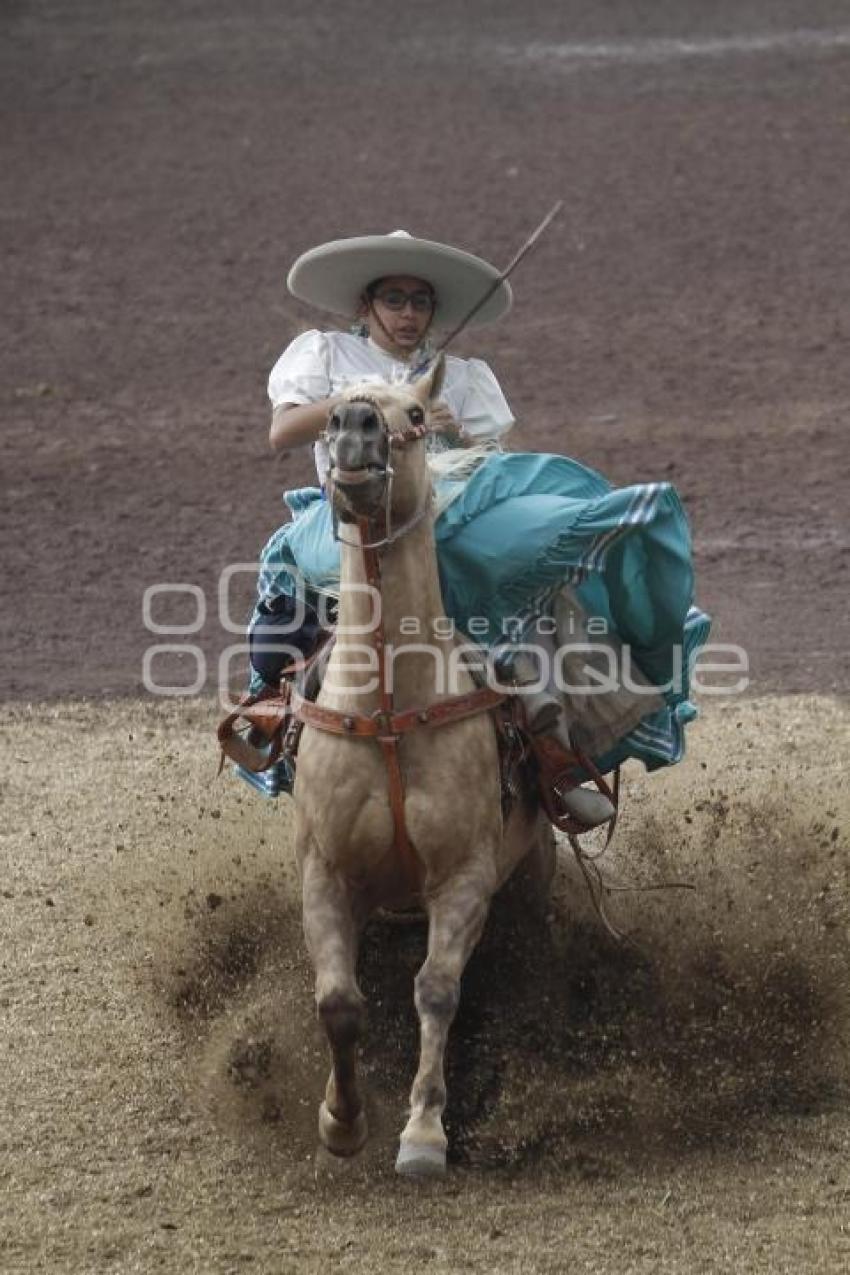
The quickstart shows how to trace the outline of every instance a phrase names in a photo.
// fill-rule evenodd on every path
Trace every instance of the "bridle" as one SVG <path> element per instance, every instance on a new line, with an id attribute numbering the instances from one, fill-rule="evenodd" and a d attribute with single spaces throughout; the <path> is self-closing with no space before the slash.
<path id="1" fill-rule="evenodd" d="M 328 497 L 331 503 L 334 539 L 353 548 L 375 550 L 391 546 L 421 523 L 433 507 L 430 495 L 416 513 L 399 527 L 392 530 L 392 495 L 394 471 L 391 463 L 387 463 L 383 471 L 385 478 L 383 509 L 384 534 L 380 539 L 363 542 L 361 526 L 361 542 L 350 541 L 340 534 L 339 517 L 334 503 L 336 466 L 333 459 L 333 440 L 327 430 L 321 437 L 328 447 L 332 459 L 327 479 Z M 405 427 L 391 431 L 379 401 L 368 395 L 361 394 L 345 400 L 346 403 L 367 405 L 374 410 L 387 442 L 389 454 L 393 449 L 400 450 L 424 438 L 433 433 L 423 410 L 421 422 L 411 422 Z M 371 535 L 373 519 L 357 519 L 358 525 L 364 521 Z"/>

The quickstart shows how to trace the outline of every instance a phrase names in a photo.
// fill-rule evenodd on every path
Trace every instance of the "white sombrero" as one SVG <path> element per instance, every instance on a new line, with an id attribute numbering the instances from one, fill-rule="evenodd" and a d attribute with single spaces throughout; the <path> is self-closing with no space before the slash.
<path id="1" fill-rule="evenodd" d="M 434 322 L 445 329 L 458 324 L 499 278 L 500 272 L 492 265 L 473 255 L 446 245 L 413 237 L 402 229 L 392 233 L 335 240 L 321 245 L 305 253 L 296 260 L 287 278 L 287 286 L 294 296 L 317 307 L 338 314 L 353 316 L 364 289 L 377 279 L 391 275 L 407 275 L 423 279 L 433 286 L 437 300 Z M 485 304 L 470 321 L 471 326 L 493 322 L 507 313 L 512 303 L 512 291 L 507 281 L 502 281 Z"/>

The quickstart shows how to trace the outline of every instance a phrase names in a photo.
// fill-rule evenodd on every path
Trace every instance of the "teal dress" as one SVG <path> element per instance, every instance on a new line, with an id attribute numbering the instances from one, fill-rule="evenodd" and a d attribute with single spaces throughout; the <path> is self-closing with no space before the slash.
<path id="1" fill-rule="evenodd" d="M 689 676 L 695 654 L 708 636 L 710 619 L 694 606 L 690 534 L 687 519 L 675 489 L 666 482 L 615 488 L 597 472 L 557 454 L 493 453 L 465 480 L 437 479 L 435 537 L 445 611 L 464 632 L 474 618 L 475 641 L 492 645 L 509 637 L 518 619 L 544 610 L 559 588 L 569 584 L 589 616 L 597 617 L 631 649 L 632 662 L 663 693 L 663 707 L 650 713 L 606 755 L 594 759 L 604 774 L 631 756 L 653 769 L 679 761 L 684 752 L 684 728 L 697 714 L 689 698 Z M 262 551 L 259 602 L 303 588 L 308 592 L 336 592 L 339 582 L 340 559 L 329 504 L 319 488 L 305 488 L 284 495 L 294 518 L 276 531 Z M 676 676 L 676 650 L 681 653 L 681 676 Z"/>

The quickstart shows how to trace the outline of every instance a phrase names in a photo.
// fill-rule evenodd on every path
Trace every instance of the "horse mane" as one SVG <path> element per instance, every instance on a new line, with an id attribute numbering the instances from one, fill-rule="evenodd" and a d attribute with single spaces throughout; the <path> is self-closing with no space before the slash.
<path id="1" fill-rule="evenodd" d="M 468 479 L 483 462 L 491 455 L 502 450 L 494 439 L 466 448 L 454 448 L 428 455 L 428 467 L 434 489 L 434 510 L 436 518 L 449 506 L 460 493 L 461 488 L 455 485 Z"/>

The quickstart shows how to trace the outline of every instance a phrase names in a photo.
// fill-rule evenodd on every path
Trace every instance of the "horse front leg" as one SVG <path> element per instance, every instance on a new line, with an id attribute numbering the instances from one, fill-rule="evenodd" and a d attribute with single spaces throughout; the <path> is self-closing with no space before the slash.
<path id="1" fill-rule="evenodd" d="M 469 956 L 480 938 L 486 919 L 493 891 L 481 878 L 470 875 L 461 881 L 453 879 L 428 904 L 429 926 L 428 956 L 415 980 L 415 1003 L 420 1022 L 420 1064 L 411 1092 L 409 1119 L 401 1135 L 396 1167 L 397 1173 L 414 1176 L 437 1176 L 445 1171 L 447 1141 L 442 1122 L 446 1101 L 444 1058 L 449 1030 L 459 1003 L 461 977 Z"/>
<path id="2" fill-rule="evenodd" d="M 317 1013 L 327 1035 L 331 1058 L 331 1069 L 324 1100 L 319 1107 L 319 1138 L 323 1145 L 336 1156 L 352 1156 L 362 1149 L 368 1134 L 367 1122 L 357 1082 L 356 1067 L 357 1047 L 364 1021 L 364 1000 L 356 981 L 357 950 L 362 919 L 343 880 L 313 853 L 308 855 L 302 866 L 303 916 L 305 937 L 315 968 Z"/>

